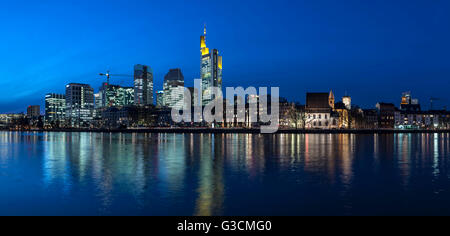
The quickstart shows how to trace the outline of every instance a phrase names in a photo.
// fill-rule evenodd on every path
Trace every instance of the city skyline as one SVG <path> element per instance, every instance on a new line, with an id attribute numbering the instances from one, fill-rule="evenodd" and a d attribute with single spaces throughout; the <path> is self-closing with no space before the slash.
<path id="1" fill-rule="evenodd" d="M 242 3 L 238 9 L 233 8 L 234 3 L 216 3 L 197 9 L 202 2 L 168 4 L 147 2 L 155 7 L 157 16 L 130 16 L 143 2 L 115 2 L 110 4 L 78 2 L 71 11 L 60 11 L 69 7 L 68 2 L 56 4 L 49 0 L 43 4 L 31 4 L 20 11 L 17 3 L 9 3 L 11 10 L 2 17 L 12 17 L 11 24 L 4 26 L 4 33 L 0 71 L 4 77 L 0 107 L 0 113 L 24 112 L 28 105 L 41 105 L 42 109 L 46 93 L 64 93 L 65 85 L 73 82 L 90 84 L 96 91 L 104 79 L 97 74 L 108 69 L 113 73 L 132 74 L 133 64 L 145 64 L 155 69 L 154 91 L 161 90 L 165 73 L 172 68 L 180 68 L 185 76 L 186 86 L 192 86 L 193 78 L 199 78 L 198 39 L 205 22 L 208 28 L 208 44 L 220 49 L 225 58 L 224 86 L 279 86 L 282 97 L 305 104 L 305 92 L 334 91 L 338 99 L 346 93 L 351 96 L 354 103 L 362 107 L 373 108 L 377 102 L 391 102 L 398 105 L 399 93 L 411 90 L 426 109 L 431 96 L 441 98 L 437 106 L 447 106 L 446 93 L 449 83 L 450 72 L 446 55 L 450 52 L 450 48 L 447 43 L 450 36 L 446 30 L 450 21 L 444 10 L 449 3 L 445 2 L 427 3 L 423 1 L 414 1 L 390 3 L 391 8 L 383 9 L 376 3 L 342 5 L 325 1 L 318 3 L 293 3 L 283 2 L 275 4 L 264 1 L 260 4 L 255 4 L 251 1 Z M 172 7 L 185 9 L 184 14 L 189 16 L 187 21 L 180 21 L 181 15 L 166 21 L 155 21 L 159 16 L 166 20 L 173 16 L 169 11 Z M 146 24 L 150 30 L 144 31 L 138 39 L 134 38 L 133 30 Z M 75 18 L 82 12 L 94 19 Z M 267 8 L 271 9 L 269 17 L 263 19 L 261 12 L 268 12 Z M 23 28 L 28 24 L 32 25 L 22 32 L 16 30 Z M 98 10 L 100 6 L 108 9 L 107 13 Z M 43 11 L 37 16 L 33 8 Z M 124 79 L 110 81 L 113 85 Z M 344 12 L 351 13 L 344 17 L 340 16 Z M 117 17 L 107 18 L 108 13 Z M 58 17 L 58 24 L 51 20 Z M 132 85 L 132 78 L 125 85 Z M 217 9 L 214 13 L 206 9 Z M 21 12 L 15 16 L 14 11 Z"/>
<path id="2" fill-rule="evenodd" d="M 279 230 L 298 230 L 298 225 L 277 217 L 317 216 L 450 216 L 450 98 L 447 94 L 450 87 L 450 0 L 380 0 L 372 1 L 350 0 L 231 0 L 227 1 L 187 0 L 18 0 L 4 2 L 0 9 L 0 183 L 1 189 L 0 216 L 165 216 L 148 227 L 152 231 L 204 234 L 227 233 L 262 233 L 277 234 Z"/>

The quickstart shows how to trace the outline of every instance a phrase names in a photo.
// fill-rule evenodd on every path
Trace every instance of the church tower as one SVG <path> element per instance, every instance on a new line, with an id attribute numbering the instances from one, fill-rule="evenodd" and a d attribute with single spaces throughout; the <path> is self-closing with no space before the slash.
<path id="1" fill-rule="evenodd" d="M 329 94 L 329 104 L 332 109 L 336 108 L 335 107 L 335 99 L 333 91 L 331 90 Z"/>

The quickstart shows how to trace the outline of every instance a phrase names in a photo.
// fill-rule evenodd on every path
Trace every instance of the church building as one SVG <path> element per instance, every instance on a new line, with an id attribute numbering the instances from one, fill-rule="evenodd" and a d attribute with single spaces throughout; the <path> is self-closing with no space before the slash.
<path id="1" fill-rule="evenodd" d="M 335 102 L 335 98 L 333 93 L 331 90 L 330 93 L 307 93 L 306 102 L 306 128 L 313 129 L 330 129 L 337 128 L 337 124 L 339 120 L 339 115 L 334 113 Z"/>

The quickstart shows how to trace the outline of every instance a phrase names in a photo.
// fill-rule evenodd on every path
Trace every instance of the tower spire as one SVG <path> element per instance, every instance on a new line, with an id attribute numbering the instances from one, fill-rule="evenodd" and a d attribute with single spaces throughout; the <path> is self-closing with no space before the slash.
<path id="1" fill-rule="evenodd" d="M 204 31 L 202 36 L 201 34 L 200 41 L 201 41 L 200 44 L 201 52 L 202 56 L 205 55 L 209 54 L 209 50 L 206 45 L 206 22 L 204 25 Z"/>

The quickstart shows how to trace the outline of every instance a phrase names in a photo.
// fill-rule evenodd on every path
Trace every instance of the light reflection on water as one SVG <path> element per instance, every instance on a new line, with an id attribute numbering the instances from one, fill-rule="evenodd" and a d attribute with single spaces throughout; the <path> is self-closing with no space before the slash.
<path id="1" fill-rule="evenodd" d="M 196 215 L 367 215 L 450 214 L 449 134 L 398 134 L 390 135 L 318 134 L 290 134 L 268 135 L 246 134 L 136 134 L 106 133 L 38 133 L 0 132 L 0 215 Z"/>

